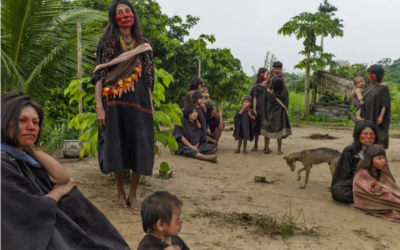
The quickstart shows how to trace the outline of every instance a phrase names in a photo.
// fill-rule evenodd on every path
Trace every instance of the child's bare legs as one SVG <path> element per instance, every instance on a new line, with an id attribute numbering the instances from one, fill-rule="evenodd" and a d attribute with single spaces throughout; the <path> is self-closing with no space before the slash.
<path id="1" fill-rule="evenodd" d="M 264 149 L 265 154 L 269 154 L 271 152 L 269 148 L 269 144 L 270 140 L 269 138 L 265 137 L 265 151 Z"/>
<path id="2" fill-rule="evenodd" d="M 277 138 L 278 150 L 277 154 L 283 154 L 283 152 L 281 150 L 282 142 L 282 138 L 278 139 Z"/>
<path id="3" fill-rule="evenodd" d="M 238 149 L 234 152 L 236 153 L 240 153 L 240 149 L 242 144 L 242 139 L 240 139 L 238 143 Z"/>
<path id="4" fill-rule="evenodd" d="M 219 141 L 220 138 L 222 134 L 222 131 L 218 128 L 216 128 L 214 134 L 215 140 L 218 141 Z"/>
<path id="5" fill-rule="evenodd" d="M 257 134 L 255 137 L 254 149 L 253 147 L 252 151 L 256 152 L 258 149 L 258 143 L 259 137 Z"/>
<path id="6" fill-rule="evenodd" d="M 217 163 L 217 156 L 207 156 L 200 153 L 197 153 L 195 157 L 200 160 L 207 161 L 214 163 Z"/>
<path id="7" fill-rule="evenodd" d="M 365 120 L 365 119 L 361 117 L 361 109 L 360 107 L 357 111 L 357 119 L 356 117 L 357 121 L 361 121 Z"/>
<path id="8" fill-rule="evenodd" d="M 243 140 L 243 152 L 244 154 L 248 154 L 247 149 L 246 151 L 247 145 L 247 140 Z"/>

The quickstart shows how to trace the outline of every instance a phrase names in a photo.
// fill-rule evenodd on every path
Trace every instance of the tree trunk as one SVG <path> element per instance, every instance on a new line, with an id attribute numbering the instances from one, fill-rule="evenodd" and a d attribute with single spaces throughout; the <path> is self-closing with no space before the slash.
<path id="1" fill-rule="evenodd" d="M 322 51 L 320 53 L 320 58 L 322 58 L 323 48 L 324 34 L 322 34 L 321 37 L 321 47 Z"/>
<path id="2" fill-rule="evenodd" d="M 309 89 L 310 71 L 310 67 L 308 63 L 308 61 L 306 67 L 305 84 L 305 89 L 304 106 L 304 118 L 307 118 L 309 115 Z M 310 57 L 310 51 L 307 51 L 307 61 Z"/>

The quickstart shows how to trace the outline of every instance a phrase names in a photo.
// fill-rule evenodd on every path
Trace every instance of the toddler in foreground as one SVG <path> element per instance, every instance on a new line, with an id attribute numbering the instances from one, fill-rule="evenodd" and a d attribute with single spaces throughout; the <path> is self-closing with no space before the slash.
<path id="1" fill-rule="evenodd" d="M 184 242 L 178 235 L 182 227 L 183 220 L 180 219 L 181 209 L 183 205 L 182 201 L 176 197 L 176 196 L 164 191 L 157 191 L 146 198 L 143 202 L 141 210 L 142 223 L 144 232 L 147 234 L 138 245 L 138 250 L 190 250 Z"/>

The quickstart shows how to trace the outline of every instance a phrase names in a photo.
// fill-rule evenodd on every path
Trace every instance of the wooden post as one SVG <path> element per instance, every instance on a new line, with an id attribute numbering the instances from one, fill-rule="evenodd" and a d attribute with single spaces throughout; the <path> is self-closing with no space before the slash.
<path id="1" fill-rule="evenodd" d="M 308 63 L 307 62 L 306 68 L 305 85 L 305 90 L 304 107 L 304 118 L 307 118 L 309 115 L 310 111 L 309 104 L 309 86 L 310 78 L 309 80 L 310 74 L 310 67 Z M 310 51 L 307 51 L 307 59 L 311 58 L 310 57 Z"/>
<path id="2" fill-rule="evenodd" d="M 82 54 L 81 35 L 81 22 L 79 19 L 77 22 L 77 44 L 78 62 L 78 79 L 81 79 L 82 77 Z M 79 102 L 79 114 L 82 114 L 83 110 L 83 106 L 82 99 L 80 99 Z M 81 152 L 83 145 L 82 141 L 80 144 L 79 142 L 79 152 Z M 83 91 L 82 90 L 82 84 L 80 84 L 79 87 L 79 92 Z M 81 137 L 82 133 L 81 129 L 79 129 L 79 137 Z M 82 157 L 78 157 L 80 158 L 81 161 L 82 159 Z"/>
<path id="3" fill-rule="evenodd" d="M 199 60 L 198 71 L 198 76 L 200 79 L 201 73 L 201 60 Z"/>

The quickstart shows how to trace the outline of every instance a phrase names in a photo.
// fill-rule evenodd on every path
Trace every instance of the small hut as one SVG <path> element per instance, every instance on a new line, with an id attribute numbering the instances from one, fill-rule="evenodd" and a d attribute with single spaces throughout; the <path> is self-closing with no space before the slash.
<path id="1" fill-rule="evenodd" d="M 319 71 L 314 74 L 313 84 L 314 91 L 311 106 L 311 114 L 317 117 L 324 117 L 330 120 L 341 119 L 350 119 L 349 113 L 351 105 L 350 92 L 354 89 L 354 85 L 352 81 L 342 77 L 337 76 L 333 74 L 323 71 Z M 333 94 L 343 94 L 344 96 L 343 100 L 339 100 L 322 95 L 327 92 Z M 317 93 L 319 93 L 319 97 L 317 101 Z"/>

